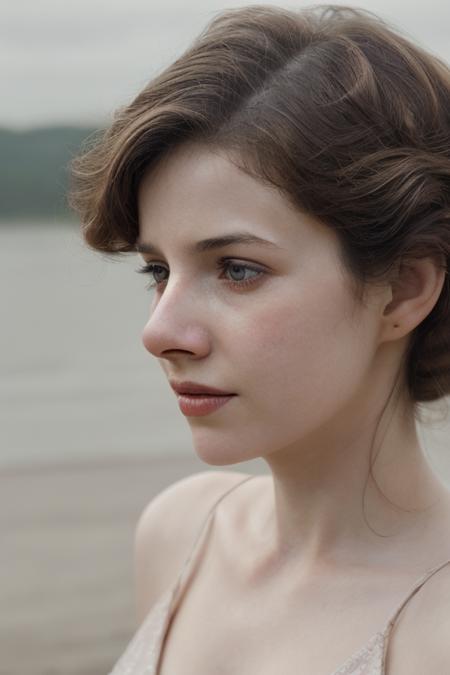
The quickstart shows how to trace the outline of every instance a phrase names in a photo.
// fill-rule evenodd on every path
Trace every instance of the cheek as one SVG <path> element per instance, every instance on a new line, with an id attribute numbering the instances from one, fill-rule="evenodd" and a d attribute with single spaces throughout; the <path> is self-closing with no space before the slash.
<path id="1" fill-rule="evenodd" d="M 350 319 L 348 299 L 345 295 L 340 296 L 325 289 L 323 294 L 318 293 L 316 287 L 313 297 L 298 300 L 294 298 L 274 307 L 274 303 L 267 303 L 265 307 L 254 313 L 246 330 L 251 339 L 245 342 L 247 348 L 239 353 L 243 371 L 267 401 L 267 393 L 271 393 L 270 405 L 285 411 L 297 402 L 310 412 L 316 408 L 335 403 L 337 399 L 347 398 L 355 388 L 367 364 L 367 350 L 357 322 Z"/>

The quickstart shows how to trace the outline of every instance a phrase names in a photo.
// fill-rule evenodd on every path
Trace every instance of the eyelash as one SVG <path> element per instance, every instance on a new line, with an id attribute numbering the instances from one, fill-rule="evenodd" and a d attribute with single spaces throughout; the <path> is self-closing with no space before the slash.
<path id="1" fill-rule="evenodd" d="M 227 282 L 229 286 L 242 288 L 251 285 L 260 279 L 265 272 L 264 270 L 240 262 L 229 258 L 220 258 L 216 264 L 216 269 L 226 271 L 231 267 L 237 267 L 259 273 L 257 275 L 249 279 L 245 279 L 241 281 L 236 281 L 228 280 Z M 139 273 L 152 275 L 155 267 L 159 267 L 163 268 L 163 266 L 152 261 L 147 263 L 135 271 Z M 154 281 L 146 285 L 146 289 L 149 290 L 160 285 L 166 281 L 166 280 L 158 282 Z"/>

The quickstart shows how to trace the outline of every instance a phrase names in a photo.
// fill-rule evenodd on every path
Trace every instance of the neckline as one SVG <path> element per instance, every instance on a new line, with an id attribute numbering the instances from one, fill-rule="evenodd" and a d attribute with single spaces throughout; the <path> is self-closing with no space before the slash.
<path id="1" fill-rule="evenodd" d="M 399 615 L 407 603 L 420 589 L 425 583 L 430 578 L 441 569 L 450 563 L 450 558 L 439 564 L 427 569 L 410 587 L 408 591 L 401 601 L 390 614 L 382 629 L 377 630 L 368 640 L 351 654 L 333 671 L 328 675 L 346 675 L 347 671 L 351 664 L 355 664 L 368 652 L 372 652 L 379 643 L 381 648 L 380 659 L 380 665 L 383 669 L 388 637 Z M 165 604 L 165 612 L 163 616 L 161 632 L 159 636 L 154 675 L 160 675 L 165 644 L 168 636 L 170 622 L 173 617 L 172 612 L 180 584 L 181 574 L 174 586 L 163 594 L 153 608 L 151 613 Z M 385 672 L 382 668 L 380 675 Z"/>
<path id="2" fill-rule="evenodd" d="M 394 622 L 394 618 L 398 610 L 396 610 L 385 624 L 384 628 L 375 632 L 367 641 L 353 652 L 334 670 L 327 675 L 346 675 L 348 669 L 352 664 L 356 665 L 363 656 L 369 651 L 371 656 L 375 647 L 380 643 L 381 648 L 380 663 L 381 669 L 379 675 L 384 675 L 384 658 L 386 651 L 386 642 L 391 628 Z M 154 673 L 151 675 L 160 675 L 164 653 L 164 648 L 166 644 L 169 631 L 169 627 L 172 616 L 172 611 L 177 589 L 174 587 L 161 596 L 158 606 L 166 603 L 165 613 L 162 623 L 162 627 L 158 642 L 157 654 Z"/>
<path id="3" fill-rule="evenodd" d="M 450 563 L 450 557 L 444 561 L 425 570 L 411 585 L 399 604 L 390 613 L 384 623 L 383 627 L 370 636 L 368 640 L 351 654 L 333 671 L 328 675 L 346 675 L 347 670 L 353 662 L 357 662 L 368 651 L 372 652 L 379 642 L 381 646 L 380 663 L 381 669 L 379 675 L 384 675 L 384 665 L 389 635 L 399 615 L 409 601 L 431 577 L 441 569 Z M 164 648 L 167 641 L 171 620 L 174 616 L 173 611 L 179 597 L 179 591 L 183 589 L 186 569 L 189 571 L 191 561 L 197 548 L 198 543 L 213 521 L 213 517 L 217 506 L 227 494 L 235 489 L 240 485 L 259 475 L 251 475 L 234 485 L 224 493 L 220 497 L 211 508 L 205 518 L 189 554 L 182 567 L 174 586 L 161 597 L 159 603 L 167 602 L 166 609 L 159 638 L 154 675 L 160 675 L 164 653 Z"/>
<path id="4" fill-rule="evenodd" d="M 176 596 L 177 586 L 163 594 L 157 604 L 155 604 L 151 613 L 165 604 L 165 611 L 162 622 L 162 626 L 158 641 L 155 664 L 155 670 L 150 675 L 160 675 L 161 671 L 164 653 L 164 648 L 167 642 L 171 620 L 173 618 L 172 611 Z M 327 675 L 345 675 L 348 668 L 353 662 L 358 662 L 366 652 L 372 652 L 380 640 L 383 648 L 383 654 L 385 651 L 385 643 L 388 632 L 389 620 L 384 629 L 376 632 L 361 646 L 351 654 L 334 670 Z M 384 675 L 381 671 L 379 675 Z"/>

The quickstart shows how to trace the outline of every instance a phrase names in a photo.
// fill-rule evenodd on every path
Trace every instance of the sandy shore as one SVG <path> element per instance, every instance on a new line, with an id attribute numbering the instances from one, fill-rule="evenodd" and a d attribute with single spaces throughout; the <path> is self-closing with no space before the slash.
<path id="1" fill-rule="evenodd" d="M 1 472 L 1 568 L 0 675 L 105 675 L 122 652 L 135 628 L 132 547 L 135 523 L 143 508 L 153 496 L 176 479 L 209 468 L 194 456 L 179 458 L 94 462 L 8 469 Z"/>

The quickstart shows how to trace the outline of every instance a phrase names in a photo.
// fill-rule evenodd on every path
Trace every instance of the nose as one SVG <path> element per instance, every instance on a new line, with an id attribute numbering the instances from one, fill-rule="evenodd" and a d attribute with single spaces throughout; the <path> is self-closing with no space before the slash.
<path id="1" fill-rule="evenodd" d="M 147 351 L 158 358 L 173 360 L 187 354 L 194 358 L 202 358 L 210 352 L 210 337 L 205 325 L 206 313 L 206 304 L 197 288 L 196 298 L 192 289 L 182 289 L 180 284 L 171 286 L 169 281 L 162 295 L 153 300 L 151 314 L 142 332 L 142 343 Z"/>

